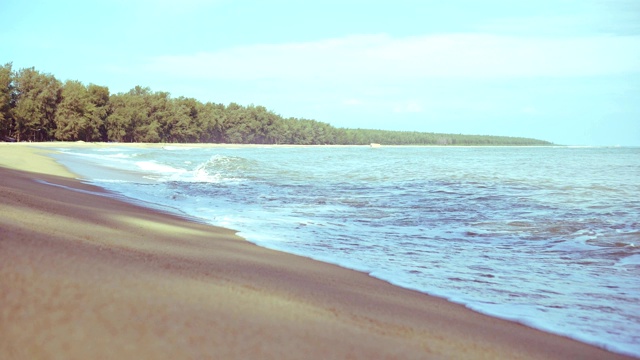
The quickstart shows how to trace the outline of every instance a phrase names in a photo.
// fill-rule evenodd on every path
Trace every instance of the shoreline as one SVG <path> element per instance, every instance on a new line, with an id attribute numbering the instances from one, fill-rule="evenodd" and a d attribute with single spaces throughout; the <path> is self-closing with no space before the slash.
<path id="1" fill-rule="evenodd" d="M 478 313 L 442 299 L 398 287 L 356 271 L 260 247 L 236 236 L 234 231 L 192 222 L 179 217 L 96 194 L 105 191 L 73 179 L 73 175 L 42 153 L 47 146 L 0 144 L 0 193 L 5 201 L 1 204 L 2 214 L 9 214 L 0 222 L 5 234 L 0 242 L 0 305 L 0 331 L 9 335 L 0 340 L 0 351 L 22 358 L 66 353 L 71 359 L 119 350 L 123 356 L 167 357 L 270 358 L 330 357 L 389 358 L 629 358 L 577 341 Z"/>
<path id="2" fill-rule="evenodd" d="M 60 147 L 97 147 L 101 148 L 118 147 L 145 148 L 169 148 L 173 149 L 186 148 L 297 148 L 339 148 L 341 147 L 377 149 L 386 148 L 412 148 L 416 147 L 423 148 L 459 148 L 463 149 L 486 148 L 556 148 L 577 149 L 600 148 L 635 148 L 638 146 L 598 145 L 559 145 L 555 144 L 551 145 L 382 145 L 372 148 L 370 144 L 360 145 L 337 145 L 333 144 L 317 145 L 272 144 L 247 144 L 225 143 L 139 143 L 135 142 L 131 143 L 110 142 L 58 141 L 30 142 L 16 142 L 12 143 L 0 141 L 0 146 L 24 146 L 44 149 Z"/>
<path id="3" fill-rule="evenodd" d="M 128 147 L 153 148 L 173 147 L 178 148 L 182 147 L 197 148 L 241 148 L 245 147 L 260 148 L 276 147 L 287 148 L 304 148 L 313 147 L 317 148 L 346 147 L 372 148 L 370 144 L 354 145 L 326 144 L 301 145 L 297 144 L 250 144 L 228 143 L 167 143 L 161 142 L 155 143 L 133 142 L 95 142 L 73 141 L 43 141 L 41 142 L 0 142 L 0 145 L 29 146 L 41 148 L 56 147 Z M 615 147 L 606 145 L 601 146 L 581 145 L 476 145 L 421 145 L 417 144 L 411 145 L 389 145 L 379 144 L 381 148 L 396 148 L 415 147 L 438 148 L 542 148 L 565 147 Z"/>

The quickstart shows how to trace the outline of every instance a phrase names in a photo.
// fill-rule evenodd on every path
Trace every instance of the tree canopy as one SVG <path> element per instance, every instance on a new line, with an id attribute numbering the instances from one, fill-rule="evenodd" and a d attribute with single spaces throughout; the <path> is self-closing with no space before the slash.
<path id="1" fill-rule="evenodd" d="M 32 67 L 14 71 L 10 62 L 0 67 L 0 140 L 4 138 L 20 141 L 98 141 L 131 142 L 274 144 L 321 145 L 325 144 L 360 145 L 375 143 L 386 145 L 552 145 L 546 141 L 517 137 L 433 133 L 419 132 L 337 128 L 329 124 L 309 119 L 285 118 L 261 106 L 251 105 L 243 106 L 233 102 L 227 105 L 209 102 L 203 103 L 193 98 L 178 97 L 174 98 L 167 92 L 155 92 L 147 87 L 137 86 L 125 93 L 111 94 L 107 87 L 93 84 L 85 85 L 79 81 L 69 80 L 62 83 L 52 75 L 38 71 Z"/>

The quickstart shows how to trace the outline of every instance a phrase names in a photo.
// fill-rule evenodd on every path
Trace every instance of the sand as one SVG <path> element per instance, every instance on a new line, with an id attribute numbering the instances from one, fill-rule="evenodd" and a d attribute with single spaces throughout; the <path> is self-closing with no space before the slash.
<path id="1" fill-rule="evenodd" d="M 474 312 L 462 306 L 410 290 L 399 288 L 361 273 L 301 257 L 261 248 L 236 236 L 234 232 L 117 200 L 102 190 L 74 179 L 72 174 L 46 156 L 46 148 L 0 142 L 0 359 L 612 359 L 626 358 L 586 344 Z"/>

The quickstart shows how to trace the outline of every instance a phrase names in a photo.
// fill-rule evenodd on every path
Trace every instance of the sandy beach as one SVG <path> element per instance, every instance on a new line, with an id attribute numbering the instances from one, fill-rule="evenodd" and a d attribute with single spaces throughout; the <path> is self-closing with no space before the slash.
<path id="1" fill-rule="evenodd" d="M 261 248 L 236 236 L 234 232 L 119 200 L 101 189 L 76 180 L 74 175 L 47 156 L 47 145 L 0 143 L 0 359 L 391 359 L 622 359 L 629 358 L 577 341 L 536 330 L 517 323 L 486 316 L 445 300 L 388 284 L 363 273 L 293 255 Z M 99 146 L 79 143 L 75 146 Z"/>

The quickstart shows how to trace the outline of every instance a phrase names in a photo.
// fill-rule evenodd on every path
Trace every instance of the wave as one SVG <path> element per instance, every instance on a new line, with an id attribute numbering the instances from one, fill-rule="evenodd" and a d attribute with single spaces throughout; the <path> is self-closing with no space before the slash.
<path id="1" fill-rule="evenodd" d="M 152 161 L 141 161 L 135 162 L 139 169 L 146 171 L 150 171 L 155 173 L 159 173 L 164 175 L 171 174 L 176 174 L 185 173 L 187 170 L 175 168 L 171 166 L 159 163 L 156 161 L 150 160 Z"/>
<path id="2" fill-rule="evenodd" d="M 167 161 L 163 162 L 156 160 L 148 160 L 135 162 L 137 169 L 151 174 L 144 176 L 161 182 L 172 181 L 179 181 L 189 183 L 218 183 L 224 181 L 240 181 L 244 179 L 246 170 L 255 165 L 255 162 L 240 157 L 230 156 L 214 155 L 202 162 L 194 162 L 190 160 L 181 159 L 179 164 Z"/>

